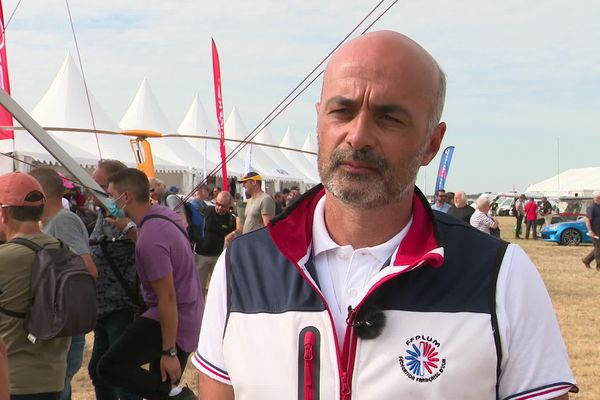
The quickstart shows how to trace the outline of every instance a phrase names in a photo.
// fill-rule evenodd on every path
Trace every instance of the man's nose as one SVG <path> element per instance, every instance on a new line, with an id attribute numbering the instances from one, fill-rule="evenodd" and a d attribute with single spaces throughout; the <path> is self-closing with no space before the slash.
<path id="1" fill-rule="evenodd" d="M 346 143 L 356 150 L 359 150 L 365 148 L 375 148 L 376 138 L 374 134 L 375 132 L 372 120 L 366 112 L 360 111 L 355 118 L 347 124 Z"/>

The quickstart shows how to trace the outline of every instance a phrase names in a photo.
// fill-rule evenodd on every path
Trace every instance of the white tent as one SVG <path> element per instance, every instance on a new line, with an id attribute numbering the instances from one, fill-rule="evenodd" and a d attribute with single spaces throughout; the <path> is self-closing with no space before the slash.
<path id="1" fill-rule="evenodd" d="M 206 164 L 208 174 L 221 164 L 219 144 L 217 131 L 212 123 L 211 124 L 198 95 L 196 94 L 184 118 L 178 128 L 177 133 L 184 135 L 193 135 L 214 137 L 216 139 L 202 139 L 184 138 L 185 141 L 196 151 L 202 156 L 199 168 L 203 170 L 205 156 L 207 161 Z M 240 176 L 243 174 L 243 164 L 240 164 L 239 160 L 232 160 L 227 163 L 228 174 Z M 220 176 L 220 167 L 216 174 Z"/>
<path id="2" fill-rule="evenodd" d="M 318 150 L 315 137 L 312 133 L 307 133 L 307 135 L 302 146 L 302 150 L 310 152 L 317 153 Z M 319 177 L 319 183 L 320 179 L 318 172 L 318 166 L 317 155 L 313 154 L 303 153 L 304 157 L 308 160 L 309 165 L 313 165 L 317 173 L 317 177 Z"/>
<path id="3" fill-rule="evenodd" d="M 76 127 L 92 129 L 90 113 L 85 96 L 83 81 L 70 55 L 68 53 L 57 75 L 47 91 L 30 115 L 42 126 L 65 127 L 75 128 Z M 94 166 L 99 158 L 94 135 L 89 133 L 75 133 L 49 132 L 50 136 L 78 162 L 85 166 Z M 5 152 L 14 152 L 17 157 L 28 162 L 40 162 L 50 164 L 57 164 L 56 160 L 48 152 L 29 132 L 22 130 L 14 130 L 14 140 L 4 140 L 0 142 L 0 151 Z M 98 122 L 106 129 L 116 128 L 104 114 L 91 95 L 90 96 L 93 111 L 99 114 Z M 28 170 L 24 165 L 16 164 L 17 168 L 21 170 Z M 77 94 L 77 86 L 81 87 L 81 97 Z"/>
<path id="4" fill-rule="evenodd" d="M 252 148 L 252 169 L 259 173 L 266 179 L 284 181 L 304 181 L 308 178 L 289 164 L 283 165 L 270 158 L 263 147 L 254 145 Z M 245 126 L 235 106 L 226 121 L 225 128 L 225 137 L 240 140 L 245 140 L 249 132 Z M 246 152 L 246 148 L 241 149 L 233 158 L 245 162 Z M 229 151 L 233 151 L 240 143 L 232 142 L 228 142 Z"/>
<path id="5" fill-rule="evenodd" d="M 303 172 L 310 179 L 309 183 L 317 183 L 320 181 L 318 175 L 316 164 L 311 163 L 302 153 L 293 151 L 292 150 L 282 149 L 282 151 L 291 164 L 295 166 Z M 290 127 L 288 127 L 280 145 L 289 148 L 300 149 L 301 147 L 294 136 Z"/>
<path id="6" fill-rule="evenodd" d="M 525 192 L 539 192 L 548 195 L 573 195 L 576 193 L 582 196 L 590 196 L 594 190 L 600 190 L 600 167 L 591 167 L 587 168 L 570 169 L 559 174 L 529 186 Z"/>
<path id="7" fill-rule="evenodd" d="M 124 130 L 146 130 L 155 131 L 164 134 L 172 133 L 175 131 L 160 107 L 146 78 L 144 78 L 137 92 L 128 109 L 119 122 L 119 127 Z M 201 158 L 199 154 L 187 144 L 183 138 L 149 138 L 154 158 L 155 168 L 167 171 L 183 171 L 188 169 L 188 167 L 196 167 Z"/>
<path id="8" fill-rule="evenodd" d="M 83 79 L 79 69 L 75 64 L 70 54 L 68 54 L 54 80 L 45 94 L 30 114 L 41 126 L 80 129 L 93 129 L 115 131 L 120 131 L 117 125 L 108 116 L 89 91 L 89 104 Z M 100 134 L 96 135 L 88 132 L 71 132 L 49 131 L 54 138 L 59 140 L 59 144 L 70 154 L 75 158 L 84 159 L 91 157 L 93 163 L 102 157 L 121 160 L 131 166 L 135 165 L 135 160 L 129 144 L 129 138 L 121 135 Z M 23 136 L 27 136 L 36 143 L 34 147 L 42 147 L 26 131 Z"/>

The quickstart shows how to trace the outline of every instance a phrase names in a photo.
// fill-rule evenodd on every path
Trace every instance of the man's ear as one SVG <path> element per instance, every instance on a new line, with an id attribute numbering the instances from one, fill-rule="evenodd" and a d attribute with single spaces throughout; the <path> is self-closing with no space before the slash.
<path id="1" fill-rule="evenodd" d="M 315 105 L 315 109 L 317 113 L 317 115 L 319 114 L 320 104 L 320 102 L 316 102 Z"/>
<path id="2" fill-rule="evenodd" d="M 0 207 L 0 225 L 6 225 L 8 221 L 7 219 L 7 215 L 8 211 L 6 208 L 2 207 L 1 209 Z"/>
<path id="3" fill-rule="evenodd" d="M 426 150 L 422 158 L 421 165 L 424 166 L 428 165 L 438 152 L 445 134 L 447 126 L 445 122 L 440 122 L 434 129 L 430 135 L 426 144 Z"/>

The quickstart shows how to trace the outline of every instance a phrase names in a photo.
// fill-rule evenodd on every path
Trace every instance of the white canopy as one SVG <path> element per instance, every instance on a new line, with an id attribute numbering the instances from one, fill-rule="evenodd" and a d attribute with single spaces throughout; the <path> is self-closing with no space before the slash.
<path id="1" fill-rule="evenodd" d="M 304 181 L 308 178 L 304 176 L 291 165 L 289 163 L 281 164 L 271 158 L 262 146 L 252 146 L 252 169 L 261 174 L 265 179 L 269 179 L 287 181 Z M 248 133 L 249 133 L 242 120 L 235 106 L 226 121 L 225 128 L 225 137 L 240 140 L 246 140 Z M 244 163 L 246 155 L 246 148 L 244 148 L 234 156 L 234 159 L 239 160 Z M 233 151 L 239 144 L 235 142 L 228 142 L 229 151 Z"/>
<path id="2" fill-rule="evenodd" d="M 217 132 L 207 115 L 198 94 L 196 94 L 189 109 L 176 132 L 182 135 L 193 135 L 214 137 L 216 139 L 203 139 L 183 138 L 191 147 L 201 155 L 200 165 L 199 168 L 203 170 L 204 157 L 207 157 L 207 173 L 209 173 L 221 164 L 218 136 Z M 232 160 L 227 163 L 228 174 L 240 176 L 243 174 L 243 164 L 240 164 L 239 160 Z M 220 175 L 220 168 L 216 174 Z"/>
<path id="3" fill-rule="evenodd" d="M 32 111 L 31 115 L 41 126 L 80 129 L 93 129 L 115 131 L 120 131 L 119 127 L 108 116 L 88 89 L 89 103 L 82 75 L 69 52 L 58 73 L 46 93 Z M 100 134 L 96 135 L 88 132 L 70 132 L 50 131 L 52 136 L 76 159 L 86 159 L 91 158 L 91 165 L 101 158 L 109 158 L 121 160 L 129 165 L 135 165 L 135 160 L 130 146 L 128 137 L 119 135 Z M 23 139 L 23 144 L 27 143 L 27 148 L 31 146 L 46 154 L 45 149 L 27 132 L 20 132 L 17 141 L 17 148 L 22 146 L 18 143 Z M 93 114 L 93 121 L 90 109 L 90 103 Z M 99 144 L 101 153 L 97 153 Z"/>
<path id="4" fill-rule="evenodd" d="M 47 127 L 110 131 L 115 134 L 84 132 L 69 132 L 53 131 L 48 134 L 81 165 L 93 167 L 100 158 L 119 159 L 132 167 L 136 164 L 130 141 L 131 137 L 121 134 L 121 130 L 148 130 L 173 135 L 211 136 L 218 139 L 217 132 L 207 115 L 198 96 L 194 97 L 192 103 L 176 132 L 166 117 L 153 93 L 148 80 L 144 78 L 128 109 L 117 126 L 98 103 L 89 89 L 87 91 L 80 70 L 68 53 L 53 82 L 31 113 L 40 125 Z M 218 140 L 212 140 L 176 137 L 148 138 L 152 146 L 156 171 L 184 172 L 185 179 L 202 176 L 205 158 L 207 172 L 213 171 L 221 162 Z M 307 164 L 301 153 L 294 154 L 292 162 L 281 149 L 253 145 L 252 168 L 269 180 L 313 183 L 317 181 L 313 161 L 309 155 Z M 15 130 L 15 140 L 0 140 L 0 152 L 11 152 L 30 161 L 56 164 L 56 160 L 25 130 Z M 225 127 L 226 137 L 245 141 L 248 131 L 238 111 L 235 107 L 230 114 Z M 229 175 L 241 176 L 245 171 L 246 148 L 226 162 Z M 259 143 L 278 144 L 267 130 L 263 130 L 254 141 Z M 238 143 L 227 142 L 228 156 Z M 8 169 L 13 162 L 5 162 Z M 312 145 L 306 138 L 305 146 Z M 297 147 L 297 143 L 292 143 L 291 147 Z"/>
<path id="5" fill-rule="evenodd" d="M 315 137 L 312 133 L 307 133 L 307 135 L 302 146 L 302 150 L 317 153 L 318 150 Z M 304 157 L 308 160 L 308 163 L 313 166 L 317 172 L 317 177 L 318 175 L 320 183 L 320 178 L 318 172 L 318 166 L 317 155 L 313 154 L 303 153 Z"/>
<path id="6" fill-rule="evenodd" d="M 77 127 L 91 129 L 93 128 L 82 78 L 70 55 L 68 53 L 58 73 L 46 93 L 31 113 L 32 117 L 42 126 L 64 127 L 71 128 Z M 94 135 L 90 133 L 81 133 L 49 132 L 50 136 L 78 162 L 84 166 L 93 166 L 98 161 L 99 157 Z M 50 164 L 58 163 L 48 152 L 29 132 L 22 130 L 14 130 L 14 142 L 10 140 L 0 141 L 0 151 L 5 152 L 14 152 L 19 158 L 30 157 L 30 161 L 37 161 Z M 90 94 L 90 100 L 93 110 L 99 114 L 98 123 L 106 129 L 111 129 L 117 126 L 112 124 Z M 79 86 L 82 93 L 77 92 Z"/>
<path id="7" fill-rule="evenodd" d="M 162 110 L 159 105 L 147 79 L 144 78 L 137 92 L 128 109 L 119 122 L 119 127 L 124 130 L 149 130 L 165 134 L 172 133 L 175 131 Z M 156 168 L 169 171 L 176 170 L 187 170 L 189 166 L 192 168 L 197 167 L 201 156 L 185 142 L 185 140 L 177 138 L 149 138 Z"/>
<path id="8" fill-rule="evenodd" d="M 529 186 L 525 192 L 539 192 L 548 195 L 573 195 L 576 193 L 583 196 L 587 196 L 596 190 L 600 190 L 600 167 L 592 167 L 588 168 L 570 169 L 559 174 Z"/>
<path id="9" fill-rule="evenodd" d="M 291 164 L 299 169 L 310 179 L 310 183 L 319 183 L 318 172 L 316 168 L 316 164 L 310 162 L 302 153 L 286 149 L 282 149 L 282 151 Z M 289 126 L 281 142 L 281 146 L 291 148 L 300 149 L 300 145 L 297 141 Z"/>

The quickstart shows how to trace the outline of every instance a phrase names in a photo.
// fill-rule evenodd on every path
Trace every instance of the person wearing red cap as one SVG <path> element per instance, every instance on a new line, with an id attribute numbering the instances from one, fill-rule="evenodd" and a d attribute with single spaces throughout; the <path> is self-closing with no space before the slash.
<path id="1" fill-rule="evenodd" d="M 11 173 L 0 176 L 0 237 L 8 242 L 0 246 L 0 335 L 6 343 L 9 367 L 11 399 L 57 399 L 64 385 L 68 351 L 71 339 L 67 336 L 50 340 L 39 340 L 34 344 L 28 340 L 23 326 L 24 320 L 6 315 L 4 311 L 25 312 L 30 298 L 30 279 L 35 253 L 27 247 L 9 242 L 12 238 L 21 237 L 28 239 L 41 246 L 59 246 L 59 242 L 53 237 L 42 232 L 39 223 L 44 209 L 45 197 L 42 187 L 36 179 L 29 175 L 21 173 Z"/>
<path id="2" fill-rule="evenodd" d="M 41 220 L 43 226 L 42 231 L 60 240 L 71 248 L 73 252 L 81 256 L 88 270 L 95 280 L 98 276 L 97 268 L 92 258 L 89 243 L 89 237 L 86 226 L 78 215 L 71 211 L 63 208 L 61 200 L 66 188 L 65 182 L 72 184 L 67 179 L 62 179 L 59 173 L 50 167 L 40 167 L 29 172 L 41 185 L 46 195 L 46 200 Z M 65 382 L 65 387 L 61 393 L 60 400 L 71 400 L 71 382 L 73 377 L 81 367 L 85 345 L 85 334 L 72 336 L 71 345 L 67 360 L 67 374 Z"/>

